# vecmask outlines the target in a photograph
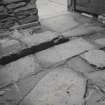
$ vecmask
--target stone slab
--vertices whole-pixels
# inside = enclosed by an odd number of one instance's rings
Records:
[[[86,51],[90,50],[95,48],[96,46],[93,45],[87,41],[81,38],[77,38],[77,39],[72,40],[66,43],[58,45],[57,47],[56,45],[56,50],[59,55],[60,55],[62,61],[63,60],[64,60],[72,57],[80,54],[85,52]]]
[[[53,65],[62,61],[65,61],[67,59],[80,54],[88,50],[96,48],[95,47],[95,46],[89,43],[83,39],[81,38],[73,40],[72,40],[66,43],[62,44],[56,46],[40,52],[36,54],[36,58],[39,60],[37,61],[41,63],[40,64],[46,67],[49,66]]]
[[[49,28],[50,29],[54,30],[52,31],[60,32],[64,32],[78,25],[79,23],[75,21],[75,20],[72,14],[68,13],[66,14],[60,15],[52,18],[46,19],[41,21],[42,25],[43,25]]]
[[[94,42],[102,47],[105,47],[105,38],[99,38],[101,39],[96,39]]]
[[[105,52],[101,50],[91,50],[91,51],[84,53],[86,54],[84,54],[80,56],[89,62],[89,63],[95,65],[97,67],[105,67]]]
[[[69,68],[71,68],[75,71],[82,73],[85,73],[83,74],[95,71],[95,69],[88,63],[80,57],[78,56],[79,57],[75,57],[69,60],[68,60],[66,64],[67,64]]]
[[[28,45],[28,47],[35,45],[39,45],[38,44],[46,42],[51,40],[58,36],[57,33],[49,31],[44,31],[46,32],[34,34],[29,36],[30,35],[26,35],[26,37],[24,37],[21,39],[20,40],[27,45]],[[28,33],[23,33],[26,34]]]
[[[102,27],[89,24],[85,23],[86,24],[83,24],[73,28],[74,29],[69,29],[69,30],[63,33],[63,36],[67,37],[71,37],[82,36],[87,36],[85,35],[95,33],[103,29]]]
[[[89,105],[105,105],[105,97],[103,93],[98,90],[94,90],[94,92],[92,92],[86,103]]]
[[[26,104],[27,105],[45,105],[49,104],[50,105],[50,104],[57,105],[82,105],[83,103],[83,97],[85,90],[85,82],[86,82],[84,78],[83,77],[79,75],[75,72],[70,69],[62,68],[58,68],[60,69],[55,69],[47,74],[44,78],[42,78],[36,86],[31,92],[24,100],[22,103],[22,105]]]
[[[9,64],[4,67],[0,68],[0,87],[5,86],[12,83],[17,81],[21,79],[26,77],[28,75],[36,73],[40,70],[39,69],[38,70],[39,66],[37,62],[36,64],[33,56],[28,56],[23,58],[22,58],[14,62]]]
[[[0,56],[2,57],[3,56],[8,55],[12,53],[18,52],[24,48],[26,47],[23,45],[23,44],[16,40],[7,38],[2,39],[0,40],[1,52]]]

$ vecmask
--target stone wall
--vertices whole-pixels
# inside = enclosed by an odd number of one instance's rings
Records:
[[[1,30],[5,29],[9,29],[15,25],[21,25],[34,22],[38,21],[38,10],[36,6],[36,0],[32,1],[34,0],[1,0],[0,3],[0,30],[3,29]]]

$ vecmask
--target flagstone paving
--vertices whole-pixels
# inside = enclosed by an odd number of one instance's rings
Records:
[[[20,55],[20,51],[46,42],[53,42],[53,46],[42,51],[35,53],[29,55],[16,60],[6,65],[0,65],[0,105],[59,105],[79,105],[86,105],[86,103],[90,105],[105,105],[104,95],[105,97],[105,51],[105,34],[104,36],[105,31],[103,27],[91,18],[83,16],[77,13],[72,13],[68,12],[66,7],[68,3],[64,0],[37,0],[37,6],[39,9],[39,14],[41,25],[41,29],[38,30],[31,33],[27,30],[15,30],[10,34],[4,37],[0,37],[0,58],[11,54],[15,54]],[[69,39],[67,42],[55,45],[63,38],[64,39],[65,37]]]

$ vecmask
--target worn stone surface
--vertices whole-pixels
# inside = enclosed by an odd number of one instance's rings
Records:
[[[96,46],[93,45],[82,38],[79,38],[72,40],[66,43],[58,45],[57,47],[56,45],[56,50],[59,55],[61,56],[61,60],[66,60],[64,59],[70,58],[74,56],[78,55],[88,50],[94,49]]]
[[[21,93],[18,86],[15,84],[11,86],[6,88],[6,93],[2,96],[0,97],[1,101],[4,101],[0,104],[3,105],[1,104],[6,105],[16,105],[17,102],[22,98]]]
[[[73,29],[67,31],[62,34],[66,37],[70,37],[81,36],[86,36],[87,34],[91,34],[99,31],[103,29],[102,27],[89,24],[85,23],[86,24],[83,24],[73,28]]]
[[[19,80],[20,79],[21,79],[27,76],[28,75],[37,73],[39,71],[38,67],[39,69],[39,64],[35,62],[34,57],[32,56],[28,56],[24,58],[22,58],[20,59],[12,63],[11,63],[4,67],[0,69],[0,87],[1,87],[8,84],[12,83]]]
[[[104,105],[104,96],[102,99],[102,91],[100,94],[100,89],[105,91],[105,72],[103,66],[103,70],[97,69],[92,67],[87,60],[80,56],[80,54],[84,55],[88,53],[95,48],[99,48],[96,46],[98,45],[104,48],[105,44],[104,36],[105,32],[96,32],[101,31],[101,27],[94,24],[92,19],[86,17],[76,13],[67,13],[65,5],[64,0],[37,0],[38,8],[42,26],[42,29],[46,28],[47,30],[37,32],[29,33],[33,31],[30,29],[24,30],[16,30],[11,34],[9,38],[5,39],[3,35],[2,35],[4,39],[0,39],[0,55],[10,52],[14,49],[19,49],[24,47],[22,46],[28,47],[48,41],[62,34],[66,37],[75,37],[67,43],[56,46],[40,52],[35,55],[33,55],[23,58],[11,63],[4,67],[0,65],[0,101],[0,105],[19,105],[19,101],[22,102],[20,105],[47,105],[45,104],[54,105],[87,105],[85,104],[92,105]],[[100,66],[104,61],[99,59],[103,59],[105,58],[99,55],[105,55],[99,51],[98,54],[95,51],[90,59],[92,58],[91,62]],[[86,88],[87,84],[86,78],[95,84],[92,84],[93,93],[89,92],[89,97],[86,97],[86,103],[82,102],[84,101],[83,96],[88,94]],[[32,8],[31,4],[24,7],[14,11],[19,12],[20,10],[24,10]],[[80,38],[76,39],[76,37],[82,37],[81,34],[86,36],[82,36],[87,40]],[[54,30],[61,33],[55,34]],[[14,5],[9,5],[9,8],[16,5],[12,4]],[[8,87],[2,88],[1,87],[8,85]],[[14,0],[5,0],[7,2]],[[2,7],[0,10],[5,11]],[[91,33],[95,34],[87,35]],[[93,41],[95,43],[89,43]],[[98,104],[97,101],[101,101]],[[7,84],[13,83],[10,85]],[[5,50],[1,48],[5,48]],[[86,51],[91,50],[88,52]],[[96,91],[95,89],[96,86]]]
[[[25,99],[23,103],[25,103],[25,105],[44,105],[48,104],[59,105],[82,105],[84,92],[85,92],[85,79],[81,76],[79,75],[75,72],[70,69],[63,68],[59,68],[49,73],[42,79],[40,81],[37,85]]]
[[[73,40],[72,40],[66,43],[59,45],[56,46],[40,52],[36,54],[36,58],[37,58],[39,63],[42,65],[48,67],[46,66],[50,66],[53,65],[62,61],[65,61],[67,59],[80,54],[81,53],[82,53],[90,49],[93,49],[94,47],[94,45],[92,45],[83,39],[81,38]]]
[[[60,3],[58,2],[54,2],[51,0],[52,1],[47,0],[43,1],[42,0],[38,0],[37,2],[38,12],[39,10],[39,15],[40,19],[47,19],[53,17],[58,16],[62,14],[67,13],[67,9],[65,5],[66,4],[60,4],[62,3],[58,4]],[[62,2],[62,1],[66,3],[65,1],[61,0],[60,2]],[[58,9],[58,7],[59,7],[59,8]],[[49,11],[49,9],[50,9],[50,10]]]
[[[101,71],[100,69],[99,71],[93,72],[86,74],[85,74],[87,77],[89,79],[101,89],[103,89],[105,92],[105,71],[103,70]]]
[[[17,104],[19,105],[22,101],[34,88],[40,80],[42,78],[49,72],[51,71],[49,70],[44,70],[35,74],[31,74],[26,77],[25,78],[13,83],[12,85],[6,87],[1,89],[1,90],[3,94],[1,95],[0,96],[0,105],[3,105],[1,104],[6,105],[17,105]]]
[[[5,38],[0,40],[1,52],[0,56],[4,56],[12,53],[17,52],[23,49],[24,48],[26,47],[18,41],[13,39]]]
[[[91,50],[91,51],[84,53],[86,54],[81,55],[82,58],[86,59],[89,63],[97,66],[98,67],[105,67],[105,52],[101,50]]]
[[[39,64],[43,67],[49,67],[61,61],[61,57],[60,56],[57,52],[55,47],[51,48],[50,48],[46,50],[40,52],[36,54],[36,58]]]
[[[74,20],[72,13],[69,13],[65,14],[64,16],[64,14],[56,17],[47,19],[48,20],[43,20],[41,21],[42,25],[43,25],[49,28],[50,29],[54,30],[52,31],[60,32],[64,32],[78,25],[79,23]]]
[[[24,37],[21,39],[20,40],[27,45],[28,45],[28,47],[32,46],[33,45],[37,45],[41,43],[43,43],[49,41],[58,36],[55,32],[47,31],[44,32],[31,35],[26,36],[28,35],[25,36],[27,37]],[[26,34],[26,33],[25,32],[25,34]]]
[[[97,39],[96,38],[95,43],[101,45],[99,46],[104,47],[105,45],[105,38],[99,38],[101,39]]]
[[[69,68],[71,68],[75,71],[83,73],[87,73],[95,71],[95,70],[92,66],[88,65],[90,64],[88,63],[80,57],[79,56],[74,58],[73,58],[69,60],[68,60],[66,64],[67,64]]]

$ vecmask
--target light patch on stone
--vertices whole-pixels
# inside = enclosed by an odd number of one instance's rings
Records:
[[[39,70],[39,63],[38,65],[35,61],[34,63],[34,57],[32,56],[28,56],[24,58],[22,58],[20,59],[12,63],[11,63],[4,67],[0,69],[0,86],[9,84],[10,83],[14,81],[18,81],[18,80],[23,78],[27,76],[28,75],[37,73]]]
[[[39,82],[36,86],[31,92],[25,99],[23,103],[26,103],[34,105],[82,105],[83,99],[83,98],[85,91],[86,80],[80,75],[79,75],[75,72],[69,69],[65,68],[58,68],[60,69],[55,69],[49,73],[39,81]]]
[[[89,63],[97,66],[98,67],[104,67],[105,65],[105,52],[101,50],[91,50],[91,51],[84,53],[86,54],[84,54],[80,56],[89,62]]]

